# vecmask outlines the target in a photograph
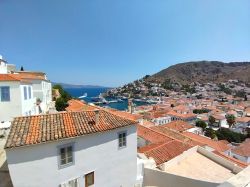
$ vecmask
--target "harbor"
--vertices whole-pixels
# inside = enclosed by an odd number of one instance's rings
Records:
[[[128,109],[128,97],[103,97],[102,94],[106,92],[108,88],[98,88],[86,89],[72,88],[70,89],[66,89],[67,92],[73,97],[77,98],[86,102],[90,104],[93,104],[108,108],[112,108],[123,111]],[[132,100],[135,106],[148,105],[156,103],[158,101],[154,101],[146,98],[143,98],[139,99],[137,98]]]

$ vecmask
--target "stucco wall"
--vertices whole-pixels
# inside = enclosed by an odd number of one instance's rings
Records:
[[[36,113],[35,109],[36,103],[36,99],[33,94],[33,89],[32,85],[28,85],[22,84],[21,86],[20,84],[21,96],[20,94],[21,99],[22,111],[22,115],[25,116],[29,115],[29,113],[30,111],[32,116],[33,115]],[[25,101],[24,94],[24,87],[26,87],[27,89],[27,98]],[[30,86],[31,88],[31,98],[29,98],[29,93],[28,89]]]
[[[250,157],[246,157],[236,154],[235,153],[231,151],[231,156],[241,161],[246,163],[250,163]]]
[[[22,113],[21,98],[20,93],[21,95],[20,88],[20,84],[21,83],[12,81],[13,82],[0,82],[0,87],[3,86],[9,86],[10,88],[10,101],[5,102],[1,102],[0,100],[0,121],[9,121],[13,119],[13,117],[20,116]]]
[[[48,106],[51,101],[52,101],[52,87],[51,83],[47,81],[37,80],[32,80],[34,95],[35,97],[40,99],[43,102],[40,105],[44,113],[45,112],[48,110]]]
[[[215,187],[219,185],[219,183],[213,183],[196,180],[179,176],[171,174],[166,173],[161,171],[145,168],[144,171],[144,186],[148,186],[167,187]]]
[[[78,178],[80,179],[80,187],[84,187],[84,175],[93,171],[95,172],[95,187],[131,187],[135,184],[136,178],[137,141],[136,128],[134,127],[123,128],[104,133],[99,133],[92,135],[71,139],[55,142],[38,145],[27,147],[11,149],[6,149],[10,173],[13,183],[15,187],[58,187],[58,185],[71,179]],[[58,160],[57,156],[58,146],[74,142],[75,156],[75,164],[69,167],[62,169],[58,169]],[[122,149],[118,148],[117,132],[127,130],[127,147]]]

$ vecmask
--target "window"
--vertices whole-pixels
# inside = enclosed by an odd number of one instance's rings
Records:
[[[60,167],[62,167],[67,166],[73,164],[73,145],[67,145],[69,146],[64,146],[59,148],[59,162],[60,164],[59,163]]]
[[[119,148],[127,147],[126,146],[127,142],[126,141],[126,132],[123,132],[118,134],[119,144]]]
[[[94,172],[92,172],[90,173],[85,175],[85,187],[92,187],[90,186],[94,185]]]
[[[74,179],[60,185],[60,187],[79,187],[79,179],[77,178],[75,179]]]
[[[1,99],[2,102],[10,101],[10,87],[8,86],[2,86],[4,87],[0,87],[0,91]]]
[[[28,89],[29,99],[31,99],[31,87],[29,85]]]
[[[24,100],[27,100],[27,87],[25,85],[24,90]]]

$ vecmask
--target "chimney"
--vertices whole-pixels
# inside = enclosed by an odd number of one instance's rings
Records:
[[[100,119],[100,111],[98,110],[93,111],[95,112],[95,124],[98,125],[99,125]]]

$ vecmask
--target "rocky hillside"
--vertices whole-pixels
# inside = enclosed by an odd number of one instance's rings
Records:
[[[177,64],[163,70],[149,77],[148,80],[153,80],[159,82],[163,82],[169,79],[173,82],[179,83],[183,85],[185,84],[189,84],[193,82],[197,82],[202,83],[212,82],[216,83],[225,82],[231,79],[236,79],[246,83],[250,83],[250,62],[236,62],[226,63],[215,61],[198,61],[196,62],[190,62]]]

